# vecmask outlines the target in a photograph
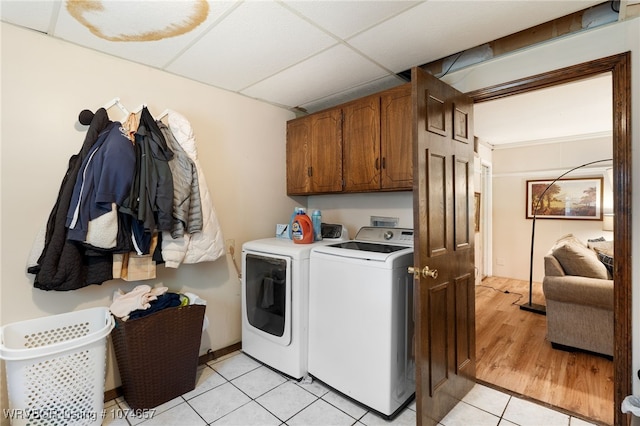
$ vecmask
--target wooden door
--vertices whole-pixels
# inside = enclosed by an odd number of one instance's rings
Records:
[[[310,166],[308,170],[308,174],[311,180],[311,193],[323,193],[338,192],[342,191],[342,111],[340,107],[311,115],[311,134],[310,157]]]
[[[371,96],[347,104],[342,107],[344,120],[343,125],[343,166],[345,186],[344,190],[347,192],[354,191],[380,190],[380,170],[381,166],[380,149],[380,98],[376,96]]]
[[[413,161],[411,107],[411,83],[383,92],[380,97],[381,111],[380,123],[381,127],[381,189],[411,189],[413,184]]]
[[[464,396],[475,385],[475,318],[473,200],[473,142],[472,121],[473,103],[468,97],[418,68],[412,69],[412,83],[414,167],[414,223],[417,239],[414,249],[414,264],[422,270],[425,266],[437,271],[436,276],[422,275],[416,280],[416,392],[418,425],[436,425]]]

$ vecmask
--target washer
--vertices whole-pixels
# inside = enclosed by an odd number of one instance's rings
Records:
[[[327,385],[388,419],[392,418],[411,402],[415,395],[413,289],[414,277],[406,271],[413,263],[413,230],[404,228],[362,227],[356,236],[355,240],[312,248],[310,258],[309,329],[309,350],[308,365],[310,374]]]
[[[322,224],[322,233],[326,238],[319,242],[308,244],[297,244],[288,239],[272,238],[250,241],[242,245],[242,350],[255,359],[293,378],[299,379],[307,375],[308,333],[308,307],[309,259],[312,248],[348,239],[346,228],[341,225]]]

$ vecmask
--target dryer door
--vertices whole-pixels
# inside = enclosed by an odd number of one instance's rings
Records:
[[[243,257],[242,304],[244,326],[267,339],[284,346],[288,346],[291,342],[291,257],[259,253],[244,252]]]

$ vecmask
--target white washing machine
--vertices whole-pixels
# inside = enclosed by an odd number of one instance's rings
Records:
[[[340,225],[322,224],[322,232],[325,240],[309,244],[296,244],[288,239],[270,238],[246,242],[242,248],[242,350],[255,359],[291,377],[299,379],[307,375],[308,333],[308,311],[309,259],[312,248],[348,239],[346,228]]]
[[[415,395],[414,329],[413,276],[406,271],[413,263],[413,229],[364,227],[356,235],[355,240],[313,248],[310,257],[309,322],[309,359],[308,367],[310,375],[390,420],[412,401]]]

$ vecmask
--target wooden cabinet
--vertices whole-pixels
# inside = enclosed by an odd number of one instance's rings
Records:
[[[342,112],[340,108],[335,108],[292,120],[287,123],[286,167],[287,171],[287,195],[306,195],[320,193],[342,192]]]
[[[401,86],[347,103],[337,107],[292,120],[287,123],[287,195],[304,195],[341,192],[361,192],[403,190],[411,190],[413,183],[413,162],[411,132],[411,84]]]
[[[349,192],[359,192],[380,189],[380,96],[371,96],[350,103],[343,106],[343,156],[342,160],[344,179],[344,191]]]
[[[413,185],[412,109],[411,98],[411,83],[389,90],[381,94],[381,178],[381,188],[387,190],[395,189],[399,190],[412,189]]]
[[[411,132],[411,89],[408,84],[343,105],[343,170],[345,183],[344,192],[357,192],[387,190],[411,190],[413,183],[413,164]]]

